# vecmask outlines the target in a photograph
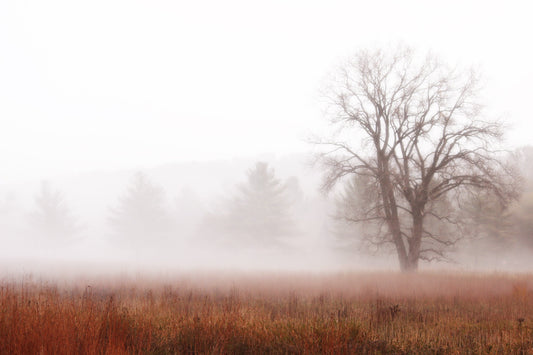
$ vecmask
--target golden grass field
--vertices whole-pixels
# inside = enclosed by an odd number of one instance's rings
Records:
[[[509,354],[533,353],[533,275],[426,273],[415,274],[381,273],[308,274],[304,273],[191,273],[183,276],[159,278],[114,278],[82,279],[66,281],[12,280],[5,279],[0,285],[0,353],[5,354],[325,354]]]

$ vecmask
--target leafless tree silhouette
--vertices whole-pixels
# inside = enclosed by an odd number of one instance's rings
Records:
[[[428,228],[432,220],[459,226],[457,216],[442,204],[445,199],[455,198],[454,207],[460,207],[460,198],[465,192],[477,190],[490,190],[503,206],[517,198],[519,191],[515,171],[500,159],[502,155],[496,144],[502,138],[503,126],[501,122],[483,119],[477,99],[479,77],[473,70],[463,73],[448,67],[431,55],[420,59],[412,49],[401,47],[390,53],[382,50],[361,51],[343,65],[333,78],[325,93],[329,104],[327,113],[335,130],[327,139],[317,139],[315,143],[324,146],[319,158],[327,172],[323,181],[323,190],[328,191],[344,178],[353,175],[364,178],[361,188],[367,191],[365,204],[349,217],[354,223],[373,223],[377,226],[373,240],[376,245],[393,244],[402,271],[417,270],[420,260],[438,260],[444,258],[446,249],[455,244],[460,235],[451,235],[442,228]]]

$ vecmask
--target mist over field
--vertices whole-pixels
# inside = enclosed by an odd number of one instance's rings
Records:
[[[502,8],[478,2],[433,6],[418,1],[403,5],[386,1],[387,13],[377,16],[383,6],[338,1],[333,4],[276,2],[258,5],[233,0],[224,5],[210,1],[186,5],[163,1],[155,4],[121,1],[99,1],[83,5],[60,1],[3,2],[0,8],[0,259],[2,275],[91,272],[176,272],[195,269],[224,270],[279,270],[321,271],[418,269],[427,269],[531,271],[531,171],[529,84],[532,78],[527,11],[505,8],[506,25],[496,29],[491,18],[502,13]],[[361,95],[363,87],[372,87],[376,100]],[[466,133],[457,144],[449,144],[463,128]],[[389,73],[379,81],[364,73]],[[391,98],[385,109],[370,105]],[[380,132],[386,126],[394,128],[396,136]],[[393,203],[383,193],[394,190]],[[364,130],[375,124],[376,132]],[[405,111],[408,121],[398,118]],[[362,112],[373,122],[364,122]],[[419,110],[427,104],[426,115]]]
[[[193,269],[280,270],[337,270],[349,265],[362,265],[361,261],[354,262],[352,256],[342,252],[332,236],[331,215],[335,212],[332,200],[318,191],[319,175],[310,165],[311,157],[306,154],[278,157],[274,155],[243,159],[167,164],[142,171],[143,177],[159,191],[150,192],[157,201],[158,216],[138,215],[140,219],[145,218],[146,229],[143,235],[135,235],[135,214],[125,216],[125,227],[132,235],[121,235],[111,221],[114,208],[120,208],[120,199],[125,197],[140,172],[132,170],[84,173],[55,179],[3,186],[2,233],[3,246],[1,253],[4,268],[14,272],[38,272],[48,268],[60,271],[67,265],[89,272],[93,270],[116,272],[126,271],[185,271]],[[278,217],[275,210],[271,228],[284,223],[287,231],[274,231],[274,237],[253,235],[256,240],[246,240],[238,228],[240,222],[236,218],[244,220],[255,218],[242,210],[238,216],[231,216],[242,187],[247,181],[247,172],[266,159],[272,162],[269,166],[283,191],[279,213],[285,214]],[[54,192],[61,193],[61,206],[66,212],[55,220],[50,217],[50,225],[38,225],[32,218],[32,214],[44,214],[37,201],[44,183]],[[249,234],[266,228],[257,221],[251,221],[257,225],[243,226]],[[61,231],[65,223],[72,223],[72,229]],[[265,212],[263,218],[270,218]],[[148,209],[145,214],[153,213]]]
[[[1,185],[2,206],[0,220],[2,248],[0,252],[3,276],[30,275],[74,277],[78,275],[167,275],[193,271],[231,271],[242,272],[275,271],[334,272],[384,270],[396,270],[398,266],[393,250],[375,251],[361,243],[358,227],[338,219],[339,190],[325,195],[320,190],[321,174],[310,164],[312,156],[305,154],[278,156],[272,154],[240,159],[166,164],[142,170],[97,171]],[[511,234],[502,239],[490,238],[484,234],[466,239],[453,248],[448,262],[422,264],[422,270],[491,271],[524,272],[531,270],[531,250],[527,243]],[[254,210],[254,205],[241,207],[242,199],[254,199],[243,192],[251,182],[247,180],[256,167],[267,161],[266,167],[273,175],[281,193],[265,197],[270,206],[279,210]],[[114,224],[113,218],[121,219],[121,225]]]

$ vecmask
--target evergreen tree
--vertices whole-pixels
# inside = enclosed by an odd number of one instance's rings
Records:
[[[294,225],[291,215],[291,200],[285,184],[276,178],[274,170],[266,163],[259,162],[247,172],[247,182],[238,185],[237,194],[230,203],[226,225],[228,232],[244,243],[259,244],[275,244],[280,242],[292,232]]]
[[[72,238],[80,229],[76,220],[71,213],[69,208],[61,192],[52,188],[48,182],[42,182],[40,190],[34,199],[36,208],[30,215],[30,224],[33,229],[45,237],[48,242],[53,241],[65,241]]]
[[[169,236],[170,230],[170,221],[165,206],[165,199],[163,189],[152,183],[145,174],[139,172],[134,176],[132,181],[125,194],[119,198],[117,207],[111,209],[111,214],[109,218],[109,223],[113,229],[116,240],[133,246],[148,245],[145,243],[157,243],[165,240]]]

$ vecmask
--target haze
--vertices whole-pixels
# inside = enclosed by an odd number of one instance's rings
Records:
[[[484,76],[482,101],[491,117],[502,117],[508,126],[506,145],[510,151],[531,144],[530,84],[533,80],[530,12],[526,2],[499,3],[450,1],[437,4],[424,1],[378,1],[374,2],[332,1],[271,1],[263,3],[244,1],[93,1],[84,3],[68,1],[1,1],[0,5],[0,204],[1,262],[6,272],[64,269],[64,265],[99,265],[103,273],[112,266],[122,270],[213,268],[327,270],[353,268],[396,268],[394,257],[378,258],[348,249],[332,236],[335,193],[325,196],[318,191],[322,172],[309,165],[313,148],[308,139],[326,130],[320,91],[328,74],[345,58],[363,47],[376,47],[399,43],[435,53],[448,62],[478,67]],[[287,185],[293,232],[288,248],[236,247],[231,243],[213,243],[205,236],[219,236],[223,232],[205,229],[215,224],[212,219],[226,209],[258,162],[265,162],[283,186]],[[161,191],[161,203],[173,224],[164,232],[174,236],[170,243],[136,245],[130,249],[113,239],[109,218],[139,171]],[[68,243],[47,243],[29,221],[44,180],[52,191],[59,191],[77,228]],[[516,247],[495,262],[485,251],[472,259],[458,254],[459,268],[528,269],[529,254]]]

